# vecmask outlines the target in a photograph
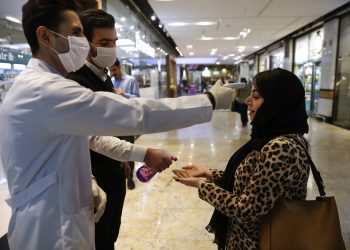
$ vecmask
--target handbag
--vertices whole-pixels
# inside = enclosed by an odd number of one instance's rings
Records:
[[[308,152],[304,146],[299,143],[304,149],[307,155],[314,179],[317,185],[320,196],[313,200],[290,200],[282,199],[277,204],[262,220],[260,235],[260,250],[345,250],[345,245],[342,236],[340,225],[338,212],[336,204],[335,197],[326,197],[325,188],[320,174],[313,162]]]

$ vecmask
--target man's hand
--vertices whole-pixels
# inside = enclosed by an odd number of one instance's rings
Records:
[[[215,109],[229,109],[231,105],[232,101],[232,89],[225,87],[223,87],[223,83],[219,79],[215,84],[210,90],[209,92],[212,94],[215,100]]]
[[[145,157],[144,162],[149,166],[153,168],[159,172],[161,172],[167,168],[172,164],[172,162],[177,160],[177,157],[166,151],[161,149],[154,149],[148,148]]]
[[[92,191],[94,203],[94,207],[95,211],[96,211],[94,215],[95,223],[97,223],[103,214],[104,212],[107,200],[106,194],[105,193],[97,184],[96,180],[93,177],[92,182]]]
[[[116,93],[120,95],[125,97],[125,92],[120,88],[115,88]]]

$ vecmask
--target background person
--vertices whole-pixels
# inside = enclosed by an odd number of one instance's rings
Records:
[[[131,98],[140,97],[139,88],[139,84],[135,77],[123,73],[121,67],[119,59],[116,59],[113,65],[109,67],[112,78],[113,83],[116,93],[123,96],[127,98]],[[135,184],[133,180],[134,166],[135,165],[134,161],[131,161],[123,164],[127,166],[126,167],[130,168],[130,173],[127,177],[127,185],[130,190],[135,189]],[[135,142],[135,135],[130,135],[128,136],[124,136],[121,138],[131,143]]]
[[[236,99],[233,103],[232,107],[232,111],[237,112],[240,114],[240,117],[242,124],[243,127],[247,126],[248,120],[247,109],[248,107],[246,103],[245,102],[246,98],[249,96],[251,87],[250,86],[247,81],[244,77],[240,79],[240,80],[241,83],[245,83],[245,87],[237,89],[236,92]]]
[[[305,108],[305,94],[303,86],[298,77],[288,71],[278,68],[257,74],[252,87],[250,96],[245,100],[248,106],[252,127],[251,139],[233,154],[228,163],[225,171],[210,169],[194,165],[185,167],[181,170],[174,170],[176,180],[186,185],[198,188],[199,197],[213,206],[215,211],[206,230],[215,234],[215,241],[221,249],[259,249],[259,236],[261,220],[277,203],[280,198],[295,200],[304,200],[306,196],[309,171],[309,163],[303,147],[308,148],[308,144],[303,134],[308,132],[307,116]]]
[[[115,61],[110,67],[109,67],[112,78],[113,84],[115,88],[116,93],[123,96],[127,98],[131,98],[140,97],[139,87],[139,83],[137,81],[135,77],[129,75],[122,71],[119,59],[117,57]]]

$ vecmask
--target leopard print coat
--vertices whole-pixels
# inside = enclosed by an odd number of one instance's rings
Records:
[[[229,222],[226,240],[226,248],[232,250],[259,249],[259,230],[262,217],[268,213],[273,208],[280,197],[284,197],[287,199],[306,199],[307,183],[309,172],[309,164],[304,149],[294,140],[297,140],[307,147],[307,143],[302,135],[292,134],[287,137],[283,136],[275,138],[267,143],[260,151],[252,151],[239,165],[235,173],[235,183],[232,191],[227,191],[221,188],[217,185],[222,177],[223,171],[219,170],[213,170],[213,175],[212,179],[202,183],[198,191],[199,197],[213,206],[229,218]]]

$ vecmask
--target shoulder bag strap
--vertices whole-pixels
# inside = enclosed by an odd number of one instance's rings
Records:
[[[325,197],[326,196],[324,183],[319,171],[317,169],[308,152],[308,151],[304,145],[294,138],[289,136],[286,138],[290,138],[303,148],[307,156],[311,169],[313,176],[318,188],[319,193],[321,197]]]

